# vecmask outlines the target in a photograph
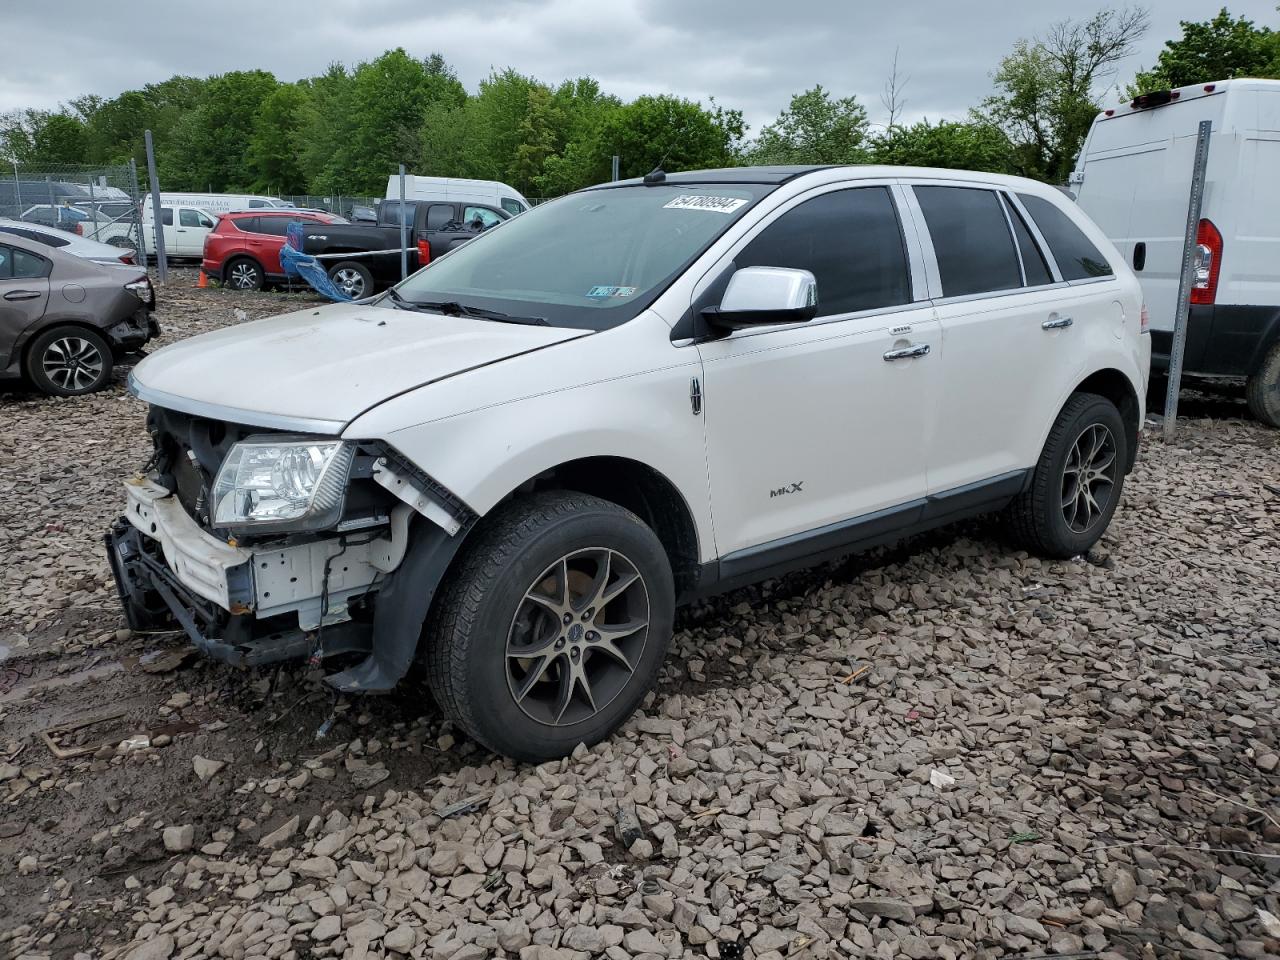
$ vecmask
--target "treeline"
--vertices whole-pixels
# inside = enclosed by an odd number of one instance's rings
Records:
[[[741,111],[667,95],[649,95],[625,103],[587,76],[552,86],[510,69],[493,73],[469,93],[440,53],[419,59],[398,48],[352,68],[336,63],[320,76],[284,83],[266,71],[238,71],[207,78],[175,77],[115,97],[83,96],[54,111],[22,110],[0,116],[0,156],[30,167],[144,161],[142,131],[153,130],[161,182],[169,189],[247,190],[289,194],[379,194],[399,162],[415,173],[504,180],[529,196],[554,196],[609,178],[612,156],[619,155],[622,177],[642,175],[658,165],[670,170],[758,163],[886,163],[989,170],[1063,183],[1100,104],[1100,88],[1117,97],[1113,74],[1148,27],[1146,11],[1133,7],[1055,24],[1043,36],[1018,42],[992,75],[993,91],[962,120],[901,124],[910,82],[894,68],[881,99],[888,121],[873,127],[864,104],[817,87],[796,95],[776,119],[749,140]],[[1139,72],[1128,93],[1240,76],[1280,77],[1280,32],[1223,11],[1205,22],[1182,22],[1182,36],[1166,43],[1153,68]]]

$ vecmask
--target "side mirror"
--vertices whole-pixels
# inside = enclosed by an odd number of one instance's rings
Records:
[[[742,268],[733,273],[718,307],[707,307],[700,312],[709,324],[720,329],[734,330],[757,326],[810,321],[817,314],[817,281],[809,270],[758,266]]]

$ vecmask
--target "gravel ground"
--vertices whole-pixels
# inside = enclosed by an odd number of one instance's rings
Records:
[[[1184,397],[1178,444],[1148,441],[1110,533],[1087,559],[1046,563],[1007,547],[991,524],[973,523],[737,593],[683,612],[658,691],[616,738],[564,761],[530,768],[491,757],[445,726],[417,684],[393,696],[337,701],[302,668],[246,673],[198,659],[175,634],[133,635],[122,628],[99,538],[120,504],[119,480],[146,458],[143,409],[118,379],[110,390],[86,399],[55,400],[13,389],[0,399],[0,956],[300,958],[393,955],[436,958],[819,957],[931,958],[1064,957],[1280,957],[1280,434],[1247,421],[1238,398]],[[160,295],[166,341],[283,309],[282,295],[191,289],[182,276]],[[51,726],[91,717],[98,723],[54,738],[86,754],[58,760],[42,735]]]

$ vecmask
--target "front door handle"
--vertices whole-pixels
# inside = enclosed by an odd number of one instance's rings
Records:
[[[1064,329],[1070,327],[1073,323],[1073,319],[1068,316],[1062,316],[1043,321],[1041,325],[1044,330]]]
[[[930,344],[925,344],[911,344],[906,347],[891,350],[884,353],[883,358],[886,362],[925,356],[930,352]]]
[[[4,299],[8,301],[22,301],[35,299],[40,297],[41,293],[37,291],[21,290],[16,290],[4,294]]]

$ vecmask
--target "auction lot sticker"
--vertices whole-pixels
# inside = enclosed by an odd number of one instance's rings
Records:
[[[677,197],[664,204],[664,208],[698,210],[728,214],[736,210],[747,203],[747,199],[689,194]]]

